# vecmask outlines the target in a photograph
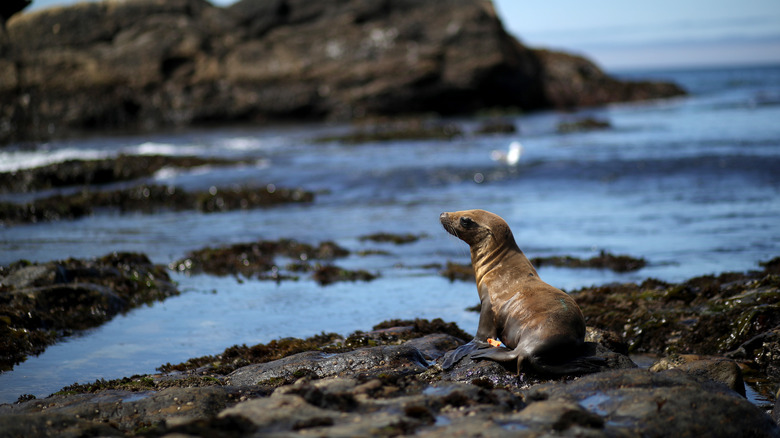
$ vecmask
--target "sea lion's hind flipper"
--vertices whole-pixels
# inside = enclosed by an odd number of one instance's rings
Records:
[[[546,363],[536,358],[531,358],[530,362],[534,369],[547,374],[562,375],[578,375],[589,374],[601,371],[608,366],[607,362],[604,358],[596,356],[581,356],[564,363],[554,364]]]
[[[496,347],[486,344],[486,346],[480,348],[475,352],[471,354],[471,359],[490,359],[499,362],[504,362],[512,360],[516,360],[519,354],[517,351],[509,349],[505,347]]]
[[[441,366],[445,371],[451,368],[464,357],[481,348],[490,347],[489,343],[475,339],[465,344],[460,346],[454,350],[447,352],[444,357],[444,360]]]

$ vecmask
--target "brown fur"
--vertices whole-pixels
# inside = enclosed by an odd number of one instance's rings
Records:
[[[530,262],[519,248],[508,225],[501,217],[483,210],[469,210],[441,214],[440,221],[447,231],[469,244],[481,305],[479,326],[475,339],[479,344],[489,338],[499,338],[506,348],[488,347],[480,344],[476,353],[471,354],[471,358],[488,358],[500,361],[517,360],[519,373],[525,364],[544,372],[559,373],[571,373],[592,371],[594,366],[579,364],[564,365],[580,355],[584,346],[585,322],[580,309],[571,296],[541,280]],[[462,354],[452,360],[456,361],[466,354]]]

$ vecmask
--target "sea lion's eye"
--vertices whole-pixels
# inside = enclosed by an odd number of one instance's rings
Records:
[[[460,222],[461,227],[467,229],[475,228],[479,225],[471,219],[467,217],[461,217],[459,222]]]

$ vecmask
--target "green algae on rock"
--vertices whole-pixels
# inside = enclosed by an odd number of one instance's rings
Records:
[[[574,268],[608,269],[617,272],[628,272],[638,270],[646,266],[646,261],[642,258],[637,258],[626,255],[615,255],[602,251],[596,256],[586,259],[582,259],[569,256],[562,256],[540,257],[532,258],[531,261],[537,268],[543,266],[552,266]]]
[[[770,365],[766,358],[775,356],[780,348],[780,276],[767,270],[744,273],[728,273],[698,277],[679,284],[669,284],[655,280],[647,280],[640,284],[619,284],[588,288],[571,292],[582,309],[588,324],[621,333],[634,353],[725,355],[743,361],[748,367],[755,367],[780,381],[780,369]],[[771,260],[764,266],[772,266]]]
[[[371,241],[379,243],[393,243],[398,245],[413,243],[427,236],[423,235],[415,235],[410,233],[404,234],[397,234],[380,232],[359,237],[359,240],[364,241]]]
[[[371,281],[378,276],[363,270],[347,270],[331,264],[323,265],[315,261],[329,261],[349,255],[349,251],[330,241],[322,242],[317,247],[288,239],[281,239],[277,241],[262,241],[236,244],[224,247],[202,249],[190,252],[184,258],[169,264],[172,270],[194,274],[205,273],[220,276],[232,276],[256,279],[277,281],[298,279],[297,273],[311,273],[313,280],[324,286],[339,281]],[[282,267],[275,261],[277,256],[287,257],[293,261]]]
[[[539,257],[529,259],[535,267],[551,266],[580,269],[608,269],[618,273],[634,271],[638,270],[646,266],[646,260],[642,258],[637,258],[626,255],[614,255],[604,251],[600,251],[599,255],[586,259],[577,258],[572,256],[561,256]],[[457,280],[468,281],[473,281],[474,277],[473,269],[470,264],[461,264],[448,261],[445,268],[441,271],[441,275],[447,278],[451,281]]]
[[[39,354],[49,345],[64,337],[85,329],[98,326],[118,314],[147,303],[162,300],[179,292],[170,279],[164,266],[154,265],[144,254],[128,253],[114,253],[94,260],[70,259],[39,264],[22,261],[0,268],[0,344],[0,369],[8,370],[31,354]]]

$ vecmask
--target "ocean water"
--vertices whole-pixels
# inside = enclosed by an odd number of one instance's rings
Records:
[[[467,245],[446,234],[438,222],[440,212],[482,207],[500,215],[508,221],[521,248],[531,257],[557,255],[591,257],[601,250],[646,258],[649,266],[637,272],[619,274],[604,270],[540,268],[541,278],[565,290],[613,282],[636,282],[651,277],[674,282],[701,275],[758,268],[758,263],[780,255],[780,66],[742,68],[627,72],[617,73],[625,78],[662,79],[677,81],[692,94],[688,97],[583,110],[571,113],[539,112],[506,117],[520,129],[514,134],[474,135],[487,118],[453,119],[465,132],[455,139],[353,144],[315,142],[316,137],[350,132],[351,126],[321,124],[231,128],[137,136],[84,138],[0,150],[0,172],[75,158],[94,158],[130,154],[193,155],[248,159],[253,163],[226,168],[163,169],[150,180],[194,190],[242,184],[300,187],[318,193],[314,204],[212,214],[171,212],[149,215],[105,212],[77,220],[0,228],[0,265],[23,259],[38,261],[101,256],[114,251],[143,251],[156,263],[168,264],[193,249],[266,239],[290,238],[314,244],[331,239],[349,250],[383,249],[387,255],[353,256],[335,262],[342,267],[376,272],[381,276],[373,282],[340,283],[323,287],[307,279],[277,283],[172,273],[184,294],[126,313],[99,327],[62,341],[0,376],[0,402],[14,402],[21,393],[43,397],[67,385],[153,372],[157,366],[222,351],[225,347],[328,332],[347,334],[392,318],[443,318],[470,332],[476,329],[477,315],[464,309],[479,302],[473,283],[447,281],[429,264],[468,263]],[[556,133],[557,124],[586,117],[609,121],[611,129],[565,134]],[[364,242],[359,237],[378,232],[422,234],[416,243],[399,245]],[[505,151],[514,140],[522,143],[523,153],[516,167],[490,159],[492,150]],[[20,202],[49,193],[0,195],[0,199]]]

